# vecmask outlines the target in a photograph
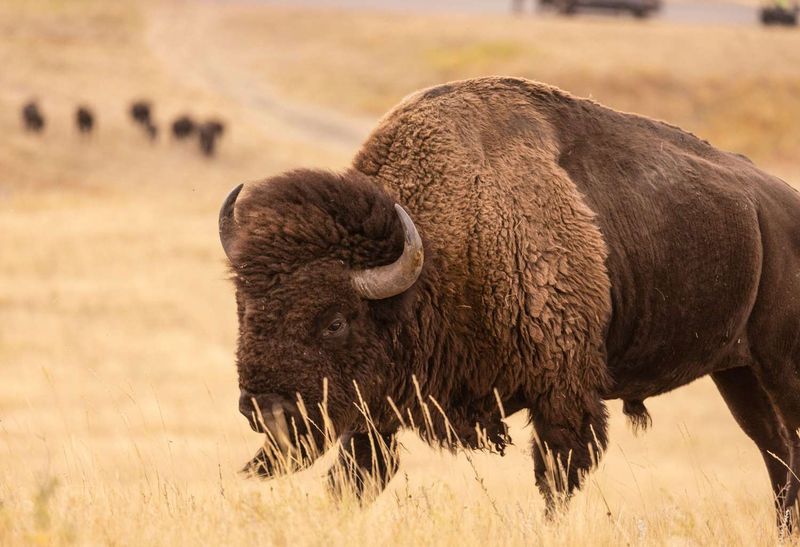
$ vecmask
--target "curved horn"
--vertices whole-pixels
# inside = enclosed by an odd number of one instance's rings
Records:
[[[395,209],[400,219],[404,233],[404,247],[402,255],[393,263],[386,265],[354,272],[351,277],[352,282],[356,292],[366,299],[375,300],[388,298],[399,294],[405,291],[415,283],[422,269],[424,258],[424,252],[421,239],[413,222],[408,214],[399,204],[395,204]]]
[[[236,200],[244,185],[239,183],[229,194],[223,203],[219,213],[218,225],[220,241],[224,251],[229,260],[231,260],[231,248],[235,232],[236,224],[234,212]]]

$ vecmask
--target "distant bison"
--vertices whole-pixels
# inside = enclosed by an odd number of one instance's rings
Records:
[[[239,324],[237,363],[241,396],[239,406],[253,428],[276,437],[280,451],[308,464],[311,444],[323,444],[321,404],[326,404],[331,425],[343,439],[339,461],[359,493],[369,477],[384,485],[397,470],[396,432],[405,424],[430,424],[425,439],[477,447],[483,438],[500,449],[508,442],[498,402],[507,414],[528,411],[536,432],[533,454],[536,482],[551,510],[567,499],[608,445],[606,399],[623,399],[626,413],[641,427],[650,421],[642,401],[710,374],[742,429],[755,441],[764,458],[783,525],[798,493],[800,404],[800,196],[784,182],[761,171],[745,158],[718,150],[679,128],[639,116],[617,112],[541,84],[513,78],[487,78],[447,84],[414,94],[384,118],[343,173],[297,170],[249,187],[237,204],[238,186],[224,203],[219,216],[220,239],[233,271]],[[274,461],[260,453],[247,468],[266,476],[275,474]],[[356,400],[367,406],[374,429],[367,427]],[[372,452],[382,442],[389,450]]]
[[[172,124],[172,133],[175,138],[180,140],[185,139],[192,135],[196,129],[195,122],[187,115],[182,115],[175,119]]]
[[[218,137],[220,137],[224,134],[225,130],[225,123],[217,119],[212,119],[205,123],[206,127]]]
[[[210,157],[215,154],[216,144],[217,139],[221,137],[224,132],[225,127],[223,123],[217,120],[211,120],[202,124],[198,129],[199,140],[201,151],[205,156]]]
[[[91,133],[94,127],[94,116],[91,110],[85,106],[77,107],[75,120],[79,132],[83,134],[87,134]]]
[[[25,129],[31,132],[38,133],[44,130],[45,126],[45,119],[43,114],[39,108],[38,103],[34,101],[30,101],[24,105],[21,112],[23,125]]]
[[[139,100],[131,104],[129,111],[131,117],[134,122],[145,127],[150,123],[152,123],[152,106],[149,101]]]

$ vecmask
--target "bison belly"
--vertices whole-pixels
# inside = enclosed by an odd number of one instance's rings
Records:
[[[666,177],[663,171],[629,169],[615,177],[613,186],[585,177],[577,177],[591,207],[596,211],[599,225],[609,248],[608,267],[612,290],[613,312],[607,334],[608,361],[614,384],[608,398],[641,399],[674,389],[719,368],[731,366],[738,353],[746,351],[745,328],[757,295],[762,253],[755,202],[737,180],[725,179],[726,172],[694,162],[684,169],[675,169]]]

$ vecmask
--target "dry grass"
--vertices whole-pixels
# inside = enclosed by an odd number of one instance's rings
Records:
[[[595,95],[656,105],[663,96],[679,113],[685,104],[706,105],[709,81],[787,81],[787,89],[797,89],[797,69],[767,64],[769,58],[798,54],[794,35],[647,26],[654,74],[672,73],[675,82],[706,82],[662,89],[637,66],[614,88],[612,60],[588,62],[570,48],[596,40],[617,63],[636,62],[622,38],[646,32],[624,23],[525,23],[455,18],[448,22],[362,16],[339,18],[254,8],[114,3],[17,1],[0,7],[0,311],[0,544],[350,544],[597,544],[775,544],[769,490],[757,451],[736,427],[710,383],[706,380],[650,403],[655,429],[637,440],[626,429],[618,404],[612,403],[612,445],[598,471],[560,522],[543,522],[542,503],[533,485],[526,428],[520,415],[511,419],[517,444],[507,456],[439,454],[405,435],[402,470],[385,495],[370,507],[334,504],[323,491],[324,461],[298,476],[264,483],[240,479],[235,472],[261,443],[236,412],[237,387],[232,361],[235,331],[234,304],[216,237],[215,214],[220,198],[231,185],[298,164],[333,166],[345,163],[351,143],[337,143],[337,135],[301,123],[256,98],[270,93],[371,115],[414,87],[454,76],[491,72],[532,70],[564,86],[584,72],[597,87]],[[192,148],[165,142],[150,146],[125,118],[128,100],[141,95],[155,98],[162,121],[186,108],[199,114],[223,113],[231,127],[216,161],[203,161]],[[39,94],[52,125],[41,139],[20,133],[17,106],[31,94]],[[70,124],[73,103],[87,99],[99,110],[100,133],[87,142],[76,138]],[[671,63],[664,37],[677,37],[681,49],[703,42],[715,56]],[[777,124],[747,127],[763,139],[786,138],[794,129]],[[757,46],[738,71],[727,55],[749,39]],[[334,125],[361,131],[365,120],[334,116]],[[763,157],[784,162],[781,152]],[[755,97],[772,96],[769,85]]]

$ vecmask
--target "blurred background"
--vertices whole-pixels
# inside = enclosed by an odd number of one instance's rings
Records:
[[[405,436],[403,466],[386,495],[367,508],[333,505],[323,491],[324,462],[295,477],[263,483],[241,479],[235,473],[261,443],[237,411],[238,388],[233,361],[236,326],[235,301],[217,236],[217,209],[230,187],[298,166],[344,168],[379,117],[411,91],[450,80],[494,74],[536,79],[616,108],[662,119],[697,134],[719,148],[745,154],[766,170],[800,186],[800,36],[793,2],[761,3],[756,0],[360,0],[197,0],[193,1],[5,0],[0,5],[0,544],[367,544],[749,544],[776,543],[767,478],[756,449],[739,430],[710,382],[704,381],[648,402],[655,427],[638,439],[628,430],[616,401],[611,403],[613,441],[602,464],[561,522],[545,522],[533,479],[525,417],[512,417],[515,445],[507,456],[441,454]]]

